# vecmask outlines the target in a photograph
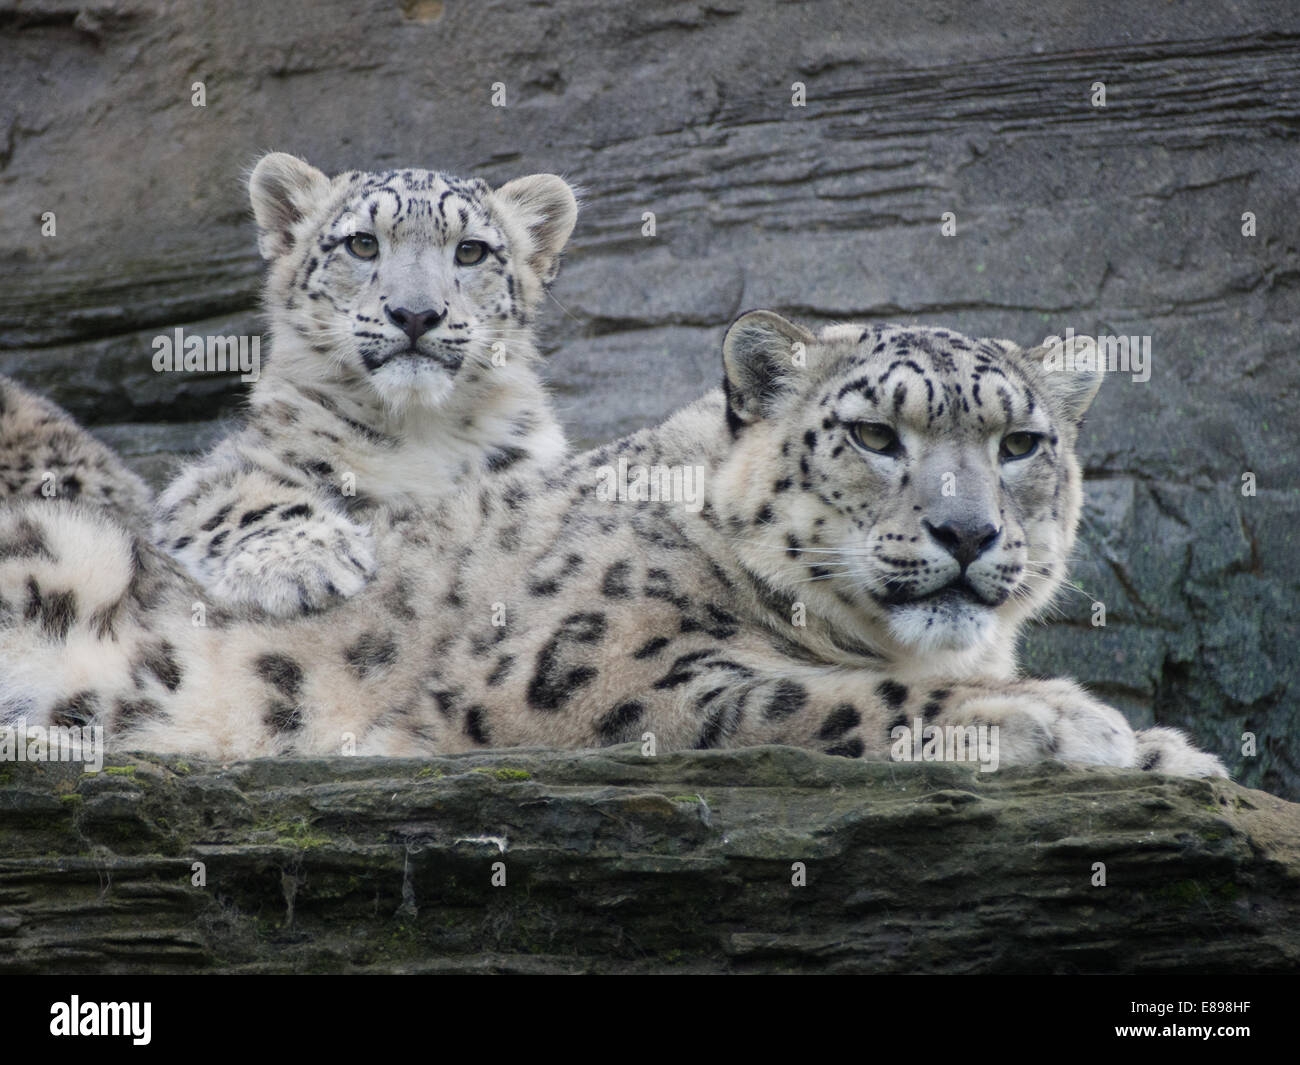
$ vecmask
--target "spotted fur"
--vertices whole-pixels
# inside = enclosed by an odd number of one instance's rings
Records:
[[[482,181],[422,170],[344,173],[332,179],[292,156],[274,152],[259,163],[249,181],[261,249],[269,264],[264,303],[273,345],[240,428],[179,474],[158,500],[154,536],[224,606],[252,606],[282,616],[319,609],[356,593],[374,574],[376,562],[370,521],[382,508],[426,505],[466,484],[557,461],[565,450],[564,437],[534,370],[533,319],[546,284],[552,280],[577,212],[573,192],[557,176],[533,175],[493,189]],[[357,234],[374,238],[376,255],[366,260],[349,250]],[[457,249],[468,240],[485,252],[480,262],[461,264]]]
[[[390,510],[375,517],[380,572],[372,584],[330,612],[268,625],[233,621],[216,630],[189,625],[185,596],[134,583],[131,557],[153,557],[121,531],[98,537],[93,589],[76,551],[106,520],[65,507],[56,518],[27,503],[0,514],[0,592],[11,618],[0,630],[0,704],[10,716],[92,715],[108,727],[111,744],[230,758],[289,752],[412,755],[514,745],[596,746],[655,737],[658,751],[781,742],[853,758],[888,759],[897,725],[998,726],[1003,766],[1048,758],[1201,775],[1222,774],[1223,766],[1168,728],[1135,733],[1122,716],[1069,681],[1018,677],[1013,652],[1019,627],[1048,604],[1064,575],[1082,503],[1075,434],[1102,378],[1086,369],[1050,372],[1038,350],[921,327],[838,326],[815,335],[769,312],[751,312],[734,322],[723,343],[724,386],[662,424],[556,466],[484,479],[424,512]],[[617,468],[701,468],[703,493],[693,501],[608,491]],[[113,642],[96,635],[93,617],[115,617]],[[37,539],[44,552],[8,548]],[[77,602],[44,605],[73,590]]]
[[[84,431],[61,408],[0,375],[0,497],[76,501],[105,508],[121,522],[133,528],[144,528],[150,512],[151,495],[145,483],[125,466],[111,450]]]

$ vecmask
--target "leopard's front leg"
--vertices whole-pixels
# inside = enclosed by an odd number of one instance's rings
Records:
[[[674,720],[695,719],[697,747],[786,743],[844,756],[883,760],[909,756],[937,734],[946,740],[937,750],[951,751],[947,730],[959,730],[957,749],[967,751],[964,761],[977,757],[980,728],[996,765],[1020,765],[1053,759],[1065,762],[1154,769],[1194,776],[1227,775],[1218,759],[1190,748],[1178,733],[1180,757],[1173,757],[1175,745],[1163,729],[1137,735],[1119,711],[1097,700],[1072,681],[1020,679],[917,684],[893,679],[886,671],[848,670],[790,664],[778,673],[717,652],[689,662],[690,680],[680,686],[672,712]],[[1157,764],[1142,764],[1157,743],[1164,754]]]

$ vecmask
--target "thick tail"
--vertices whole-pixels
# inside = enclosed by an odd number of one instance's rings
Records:
[[[102,724],[118,729],[129,726],[132,710],[167,696],[175,667],[175,646],[158,636],[160,616],[186,617],[193,589],[171,561],[123,527],[108,509],[54,500],[15,500],[0,506],[0,725],[67,725]]]
[[[75,423],[60,407],[0,375],[0,497],[23,498],[45,501],[78,501],[104,508],[130,529],[147,530],[151,505],[151,490],[112,451]]]

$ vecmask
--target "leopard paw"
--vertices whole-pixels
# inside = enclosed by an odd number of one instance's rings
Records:
[[[328,514],[238,540],[220,568],[218,580],[211,586],[212,595],[226,604],[255,606],[275,616],[285,617],[320,610],[355,595],[371,580],[377,569],[374,542],[369,530],[340,515]]]

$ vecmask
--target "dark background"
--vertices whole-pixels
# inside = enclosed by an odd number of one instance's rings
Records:
[[[811,324],[866,318],[941,324],[1029,344],[1063,331],[1152,336],[1153,376],[1143,385],[1122,377],[1106,382],[1082,439],[1090,502],[1073,575],[1086,594],[1065,595],[1056,621],[1031,633],[1024,661],[1030,670],[1077,675],[1141,724],[1181,725],[1227,761],[1243,783],[1300,798],[1300,588],[1296,321],[1300,311],[1300,11],[1290,2],[849,3],[424,0],[58,3],[0,0],[0,213],[8,252],[0,258],[0,370],[51,394],[158,483],[178,455],[213,441],[241,394],[238,379],[152,373],[152,337],[177,326],[199,333],[255,333],[260,268],[240,176],[264,150],[294,151],[326,170],[415,165],[504,179],[550,169],[587,188],[587,203],[543,329],[558,406],[575,445],[591,444],[657,420],[718,381],[721,328],[742,308],[771,307]],[[1238,756],[1244,730],[1258,734],[1258,756]],[[1093,599],[1106,604],[1106,628],[1088,624]],[[1090,106],[1092,82],[1106,82],[1107,108]],[[508,107],[490,107],[492,83],[505,82]],[[57,237],[40,236],[43,211],[56,212]],[[807,107],[791,107],[792,82],[807,84]],[[658,236],[640,236],[644,211],[656,213]],[[191,106],[192,82],[205,82],[207,107]],[[940,234],[943,212],[956,213],[957,236]],[[1257,236],[1242,236],[1244,211],[1256,214]],[[1245,471],[1256,475],[1257,495],[1240,494]]]

